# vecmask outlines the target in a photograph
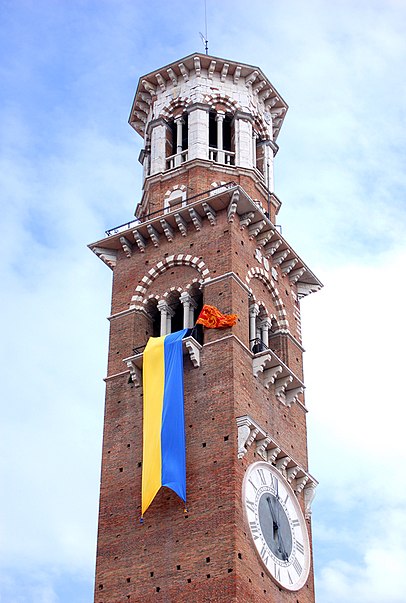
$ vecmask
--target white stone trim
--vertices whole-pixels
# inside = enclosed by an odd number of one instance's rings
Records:
[[[204,261],[203,261],[198,257],[187,254],[179,254],[177,255],[171,255],[158,262],[155,267],[152,267],[147,274],[142,277],[140,284],[136,287],[135,292],[131,299],[130,305],[130,309],[142,303],[146,297],[148,289],[155,279],[161,274],[173,266],[184,265],[190,266],[199,272],[202,281],[209,278],[209,271]]]
[[[297,496],[304,490],[305,516],[309,520],[311,513],[311,505],[318,482],[282,448],[275,438],[268,433],[249,415],[244,415],[236,418],[238,438],[238,446],[237,455],[240,460],[244,457],[247,452],[249,447],[256,443],[256,453],[266,461],[273,464],[279,470],[281,474],[291,485]]]
[[[263,282],[271,294],[277,313],[278,318],[277,319],[278,327],[280,332],[289,331],[289,324],[286,311],[280,295],[275,283],[268,272],[259,267],[253,267],[247,272],[246,280],[248,286],[253,278],[257,278]],[[250,292],[254,297],[251,287]]]

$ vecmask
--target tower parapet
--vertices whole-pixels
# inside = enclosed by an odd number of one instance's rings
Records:
[[[144,169],[144,194],[137,212],[138,217],[169,206],[183,198],[190,197],[222,182],[235,181],[241,185],[268,210],[272,204],[271,216],[275,216],[280,204],[269,201],[273,189],[273,161],[278,148],[276,143],[288,106],[266,76],[256,67],[201,54],[193,54],[140,78],[128,122],[144,138],[144,148],[139,157]]]

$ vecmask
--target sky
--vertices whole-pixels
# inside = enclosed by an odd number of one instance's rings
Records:
[[[2,238],[1,353],[2,380],[0,440],[0,603],[86,603],[92,601],[93,592],[108,327],[112,272],[85,247],[102,237],[105,230],[129,220],[141,195],[141,167],[137,160],[142,141],[127,122],[139,76],[203,48],[199,33],[204,30],[204,0],[131,0],[0,0],[0,230]],[[285,237],[325,285],[322,291],[302,300],[302,310],[309,437],[310,472],[320,481],[312,507],[317,599],[319,603],[403,603],[406,560],[405,409],[403,350],[406,331],[404,316],[406,244],[405,108],[406,4],[401,0],[221,1],[207,0],[209,53],[260,67],[290,106],[278,140],[280,148],[275,164],[275,191],[283,204],[278,219]]]

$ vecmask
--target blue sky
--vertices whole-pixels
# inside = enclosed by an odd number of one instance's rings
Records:
[[[141,169],[137,160],[142,141],[126,123],[139,76],[195,51],[204,51],[198,31],[204,31],[203,0],[165,2],[0,0],[0,163],[2,258],[2,419],[0,433],[2,497],[0,503],[0,603],[83,603],[92,601],[105,376],[111,273],[86,247],[107,229],[130,219],[141,194]],[[400,603],[404,601],[403,573],[406,562],[406,496],[402,470],[405,463],[403,369],[405,230],[405,47],[406,5],[401,0],[323,2],[313,0],[230,2],[208,0],[209,53],[260,66],[290,105],[278,142],[280,146],[275,168],[276,193],[284,203],[278,219],[288,240],[326,285],[323,291],[302,301],[311,471],[320,482],[313,508],[317,596],[320,603]]]

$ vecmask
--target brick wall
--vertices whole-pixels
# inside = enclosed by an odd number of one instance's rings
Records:
[[[252,375],[252,356],[249,350],[249,322],[250,288],[255,298],[265,304],[270,314],[280,315],[283,309],[294,338],[286,334],[275,337],[270,344],[298,376],[302,377],[302,350],[295,338],[294,327],[298,308],[295,298],[295,289],[278,269],[277,292],[269,290],[258,277],[247,282],[248,271],[259,263],[255,258],[255,241],[250,241],[247,230],[240,230],[238,219],[230,224],[224,211],[217,214],[217,225],[211,226],[206,220],[200,232],[193,229],[184,237],[177,233],[173,242],[163,241],[157,249],[150,242],[144,253],[136,252],[129,259],[120,250],[114,271],[108,372],[106,395],[95,594],[95,603],[148,602],[257,602],[310,603],[314,600],[312,572],[307,585],[297,594],[281,590],[264,572],[243,519],[241,493],[243,475],[249,463],[258,459],[252,446],[242,460],[237,459],[237,416],[248,414],[273,436],[307,470],[306,416],[303,406],[294,403],[290,409],[276,400],[272,388],[267,389]],[[204,302],[218,306],[224,312],[237,313],[239,318],[236,327],[220,330],[206,330],[200,368],[194,368],[189,359],[185,359],[185,420],[186,424],[188,512],[184,513],[181,501],[170,490],[162,489],[146,513],[144,523],[140,526],[142,453],[142,389],[128,382],[129,374],[122,359],[132,355],[132,347],[146,343],[151,331],[151,322],[142,311],[129,310],[132,297],[143,276],[160,261],[171,254],[192,254],[204,261],[211,278],[203,287]],[[201,276],[196,267],[180,265],[171,267],[160,275],[147,287],[146,298],[150,295],[162,296],[171,287],[184,288]],[[197,169],[182,176],[197,189],[205,190],[219,175]],[[156,183],[154,195],[162,199],[168,184]],[[303,506],[303,493],[298,498]]]

